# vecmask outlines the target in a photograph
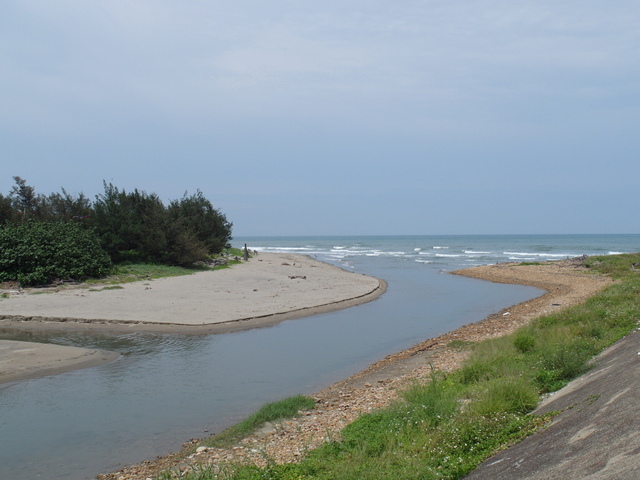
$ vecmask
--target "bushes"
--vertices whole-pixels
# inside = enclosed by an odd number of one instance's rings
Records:
[[[231,225],[223,214],[219,213],[200,192],[190,197],[186,195],[179,201],[173,201],[167,209],[158,196],[137,190],[129,193],[105,182],[105,192],[97,197],[90,222],[96,229],[102,241],[102,245],[115,262],[151,262],[185,266],[207,259],[208,255],[220,253],[225,247],[231,236]]]
[[[94,212],[89,223],[94,226],[104,248],[116,263],[127,262],[139,262],[162,263],[166,260],[168,247],[165,208],[160,199],[154,194],[149,194],[135,190],[129,193],[122,191],[110,184],[105,184],[105,193],[98,196],[94,205]]]
[[[210,255],[217,254],[226,248],[231,237],[232,224],[199,191],[190,197],[186,193],[181,200],[172,201],[167,208],[155,192],[150,194],[137,189],[127,192],[104,182],[104,192],[92,202],[82,194],[74,197],[62,188],[62,193],[54,193],[47,196],[39,194],[20,177],[14,177],[16,184],[7,197],[0,194],[0,225],[30,221],[65,221],[77,223],[95,231],[103,248],[115,263],[152,263],[183,266],[190,266],[199,261],[206,261]]]
[[[112,265],[109,257],[101,247],[99,240],[93,232],[73,223],[53,222],[30,222],[20,224],[6,224],[0,228],[0,281],[14,280],[23,285],[38,285],[48,283],[55,279],[83,279],[89,277],[102,277],[109,273]]]
[[[190,234],[194,239],[201,243],[207,251],[214,253],[222,252],[231,236],[232,224],[227,221],[226,217],[214,209],[210,201],[205,198],[202,192],[198,191],[195,195],[189,196],[185,193],[182,199],[171,202],[167,210],[169,218],[172,223]]]

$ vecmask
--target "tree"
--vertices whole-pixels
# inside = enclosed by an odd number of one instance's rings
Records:
[[[186,191],[184,195],[180,200],[175,200],[171,202],[168,208],[169,215],[171,219],[179,224],[194,235],[196,239],[203,243],[209,253],[216,254],[221,252],[227,245],[231,239],[232,223],[228,222],[225,215],[214,208],[210,201],[206,199],[199,189],[195,194],[189,197]]]
[[[11,199],[0,194],[0,226],[6,223],[14,221],[15,217],[15,213]]]
[[[164,262],[166,258],[168,243],[166,233],[166,210],[161,200],[154,194],[150,194],[136,189],[132,192],[121,191],[111,184],[104,183],[105,192],[97,196],[94,205],[94,213],[91,222],[102,241],[102,245],[116,263],[125,261]]]
[[[76,221],[85,220],[92,215],[93,211],[91,200],[81,193],[75,198],[62,188],[62,194],[58,193],[54,193],[50,194],[46,201],[48,207],[49,215],[53,218],[66,221],[72,220]]]
[[[12,187],[9,197],[12,201],[14,207],[22,217],[23,221],[27,219],[29,215],[34,215],[37,205],[37,198],[34,187],[28,186],[25,180],[18,176],[14,176],[13,178],[16,183],[16,185]]]

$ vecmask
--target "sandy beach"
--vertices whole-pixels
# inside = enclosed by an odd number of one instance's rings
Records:
[[[196,453],[191,453],[197,440],[186,443],[182,452],[126,468],[118,472],[98,476],[103,480],[136,480],[148,478],[167,468],[187,469],[194,464],[209,464],[228,461],[249,461],[263,466],[266,456],[278,462],[294,462],[307,451],[329,439],[338,437],[341,429],[362,414],[387,405],[397,397],[397,392],[414,381],[428,379],[433,368],[449,372],[459,368],[467,352],[456,347],[456,343],[476,341],[508,334],[540,315],[581,303],[613,281],[609,277],[591,275],[571,260],[537,265],[500,264],[466,269],[453,273],[484,280],[503,283],[514,283],[542,288],[547,292],[536,298],[502,310],[477,323],[470,324],[435,338],[427,339],[411,348],[385,358],[359,373],[315,394],[317,405],[315,409],[298,418],[268,426],[229,449],[201,449]]]
[[[0,327],[29,330],[96,329],[118,332],[149,331],[176,333],[218,333],[272,325],[283,320],[332,311],[374,300],[386,290],[386,283],[375,278],[350,272],[306,256],[289,254],[262,253],[242,264],[226,269],[196,273],[192,275],[123,284],[116,289],[106,289],[102,286],[19,290],[4,290],[7,297],[0,300]],[[113,360],[118,355],[75,348],[32,343],[27,350],[7,345],[0,352],[0,383],[54,373]]]
[[[0,340],[0,383],[6,383],[21,380],[51,375],[67,371],[99,365],[119,359],[120,354],[108,351],[19,341]]]

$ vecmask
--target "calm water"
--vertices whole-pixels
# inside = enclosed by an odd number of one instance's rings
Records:
[[[8,330],[0,331],[2,337],[117,350],[123,357],[113,364],[0,386],[0,477],[16,480],[51,479],[81,480],[177,449],[189,438],[205,436],[204,429],[217,432],[265,403],[294,394],[312,392],[360,370],[381,357],[485,316],[502,308],[538,295],[540,291],[526,287],[494,284],[445,274],[454,268],[512,260],[543,260],[595,254],[640,251],[640,235],[586,235],[582,236],[470,236],[239,238],[233,244],[263,251],[286,251],[307,254],[357,272],[384,278],[390,285],[387,293],[374,302],[338,312],[285,322],[273,327],[223,335],[178,335],[132,334],[114,336],[79,334],[18,334]]]

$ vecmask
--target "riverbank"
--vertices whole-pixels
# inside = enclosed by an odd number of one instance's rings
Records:
[[[185,468],[194,463],[217,463],[225,461],[247,461],[262,465],[267,457],[279,462],[293,462],[307,451],[321,444],[329,438],[336,438],[342,428],[354,420],[361,414],[387,405],[397,397],[397,391],[414,381],[429,377],[433,368],[448,371],[457,369],[467,352],[460,347],[468,343],[508,334],[538,316],[580,303],[611,283],[611,278],[590,274],[574,262],[564,261],[549,264],[533,265],[502,264],[470,269],[454,273],[488,280],[523,284],[545,289],[547,294],[501,311],[480,322],[468,325],[436,338],[429,339],[405,351],[389,356],[365,370],[316,394],[317,407],[299,418],[283,422],[279,425],[268,426],[229,449],[201,448],[198,453],[187,455],[194,450],[195,443],[188,443],[182,453],[161,458],[156,461],[130,467],[114,474],[102,475],[100,479],[146,479],[167,468]]]
[[[15,330],[98,330],[116,333],[142,331],[173,333],[222,333],[272,325],[284,320],[333,311],[371,301],[384,293],[387,284],[375,278],[353,273],[303,255],[264,253],[242,264],[226,269],[196,273],[192,275],[136,282],[115,286],[76,286],[4,291],[5,297],[0,300],[0,327]],[[89,355],[84,349],[23,342],[28,346],[29,355],[14,355],[14,349],[1,350],[0,383],[47,375],[112,361],[117,354]]]

